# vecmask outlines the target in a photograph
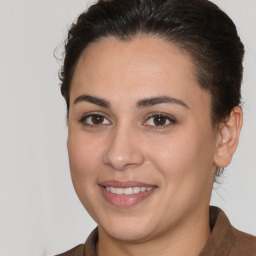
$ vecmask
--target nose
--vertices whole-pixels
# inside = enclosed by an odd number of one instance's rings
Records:
[[[103,160],[105,164],[111,167],[116,170],[123,170],[136,167],[142,165],[145,160],[139,134],[129,129],[119,127],[112,131],[111,135],[108,139],[108,145]]]

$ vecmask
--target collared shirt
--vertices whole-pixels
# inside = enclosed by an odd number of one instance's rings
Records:
[[[201,253],[200,252],[199,256],[256,256],[256,237],[237,230],[230,223],[227,217],[224,212],[220,209],[216,207],[210,206],[210,225],[212,232],[210,237]],[[96,228],[90,235],[84,244],[79,245],[68,251],[56,256],[96,256],[96,246],[98,239],[98,231]]]

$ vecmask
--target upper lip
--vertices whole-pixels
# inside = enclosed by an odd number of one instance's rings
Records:
[[[120,181],[112,180],[108,180],[99,183],[100,186],[109,187],[120,188],[137,187],[156,187],[156,185],[149,184],[137,181]]]

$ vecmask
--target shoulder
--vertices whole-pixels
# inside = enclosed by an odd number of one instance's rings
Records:
[[[84,256],[84,244],[81,244],[71,249],[70,250],[60,254],[56,255],[57,256]]]
[[[97,228],[93,230],[87,239],[85,243],[86,244],[81,244],[63,253],[56,255],[57,256],[96,256],[96,245],[98,241],[98,230]]]
[[[235,240],[230,252],[230,255],[239,255],[256,256],[256,237],[252,235],[248,234],[238,230],[233,227],[232,228],[232,232],[233,232],[235,236]]]
[[[233,227],[224,212],[219,208],[210,206],[210,226],[212,231],[211,235],[200,256],[207,256],[211,255],[222,256],[256,256],[256,237],[252,235],[242,232]]]

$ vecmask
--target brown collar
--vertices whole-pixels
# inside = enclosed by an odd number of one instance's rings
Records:
[[[256,256],[256,237],[239,231],[234,228],[230,223],[227,217],[224,212],[220,209],[214,206],[210,206],[210,225],[212,232],[210,237],[202,251],[199,256]],[[96,245],[98,241],[98,229],[96,228],[89,236],[85,244],[78,246],[63,254],[60,254],[60,256],[96,256]]]
[[[210,208],[210,225],[212,232],[210,237],[205,246],[203,250],[200,254],[199,256],[224,256],[229,255],[229,252],[235,242],[236,238],[231,225],[227,217],[223,211],[219,208],[212,206]]]

